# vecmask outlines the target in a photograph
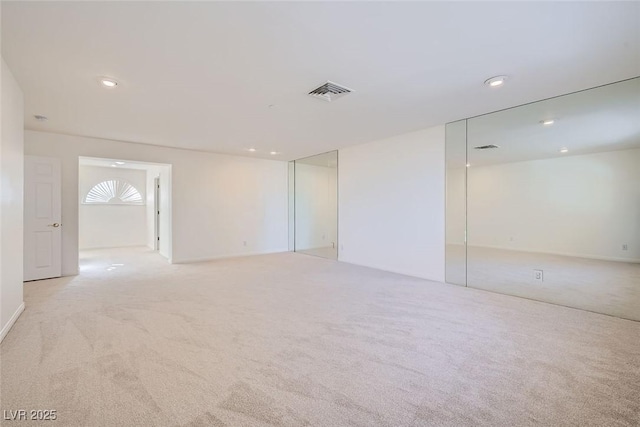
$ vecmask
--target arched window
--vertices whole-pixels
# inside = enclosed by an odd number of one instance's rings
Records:
[[[101,182],[92,187],[83,200],[85,204],[143,204],[143,200],[141,194],[134,186],[127,182],[119,179],[114,179]]]

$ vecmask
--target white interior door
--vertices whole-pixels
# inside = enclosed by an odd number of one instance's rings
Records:
[[[33,156],[25,156],[24,209],[24,281],[61,277],[61,226],[61,167],[59,159]]]
[[[159,251],[160,231],[160,217],[159,219],[160,211],[160,178],[157,176],[154,180],[154,242],[154,250]]]

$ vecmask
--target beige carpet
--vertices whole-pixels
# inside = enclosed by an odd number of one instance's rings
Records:
[[[26,284],[26,309],[1,346],[1,410],[56,409],[59,419],[37,425],[92,426],[382,426],[638,426],[640,422],[640,323],[478,290],[445,285],[299,254],[278,254],[187,265],[168,265],[158,255],[143,250],[95,251],[83,259],[81,276]],[[28,424],[3,421],[4,426]]]

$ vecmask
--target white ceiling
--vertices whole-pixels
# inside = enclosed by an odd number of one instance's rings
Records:
[[[251,156],[288,160],[386,137],[640,75],[640,2],[212,2],[2,2],[2,54],[25,92],[26,128],[39,130]],[[356,92],[331,103],[311,98],[306,93],[328,80],[350,87]],[[507,86],[493,90],[481,84],[486,78],[502,73],[510,76]],[[98,76],[114,76],[121,84],[114,90],[103,89],[97,82]],[[43,123],[33,120],[33,114],[47,115],[50,120]],[[254,146],[256,153],[243,151]]]
[[[166,166],[161,164],[131,161],[120,159],[94,158],[90,157],[79,157],[79,166],[111,167],[115,169],[127,169],[144,170],[153,172],[157,171],[159,166]],[[114,162],[125,162],[121,165],[117,164]]]

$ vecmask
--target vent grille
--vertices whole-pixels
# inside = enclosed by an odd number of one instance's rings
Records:
[[[328,101],[332,101],[344,96],[354,91],[353,90],[330,81],[327,81],[326,83],[308,93],[310,96]]]
[[[474,147],[474,149],[478,150],[495,149],[500,147],[498,145],[490,144],[488,145],[478,146]]]

